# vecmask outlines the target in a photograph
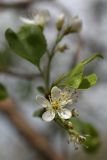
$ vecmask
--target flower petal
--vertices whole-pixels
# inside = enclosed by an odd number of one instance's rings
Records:
[[[39,15],[36,15],[36,17],[34,17],[35,24],[38,25],[44,25],[45,23],[45,21],[43,17]]]
[[[70,98],[67,102],[67,104],[73,104],[73,100],[71,99]]]
[[[44,108],[49,107],[50,107],[50,103],[49,102],[45,97],[41,96],[36,96],[36,100],[38,104],[42,105]]]
[[[48,23],[50,20],[50,14],[48,10],[42,10],[40,13],[40,15],[44,17],[45,23]]]
[[[48,122],[53,120],[55,116],[55,112],[53,110],[49,110],[45,112],[44,112],[42,116],[42,118],[43,120]]]
[[[53,100],[61,98],[60,97],[60,95],[61,91],[58,87],[54,86],[51,91],[51,96]]]
[[[58,111],[58,115],[63,119],[69,119],[72,115],[71,111],[67,109],[60,109],[62,110]]]
[[[35,24],[35,21],[27,18],[21,17],[20,16],[20,20],[25,23],[28,24]]]

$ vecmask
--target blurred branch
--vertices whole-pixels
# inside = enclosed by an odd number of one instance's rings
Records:
[[[29,143],[30,141],[31,146],[35,149],[42,155],[43,155],[43,158],[44,156],[46,160],[64,160],[60,155],[56,153],[52,147],[41,134],[40,134],[35,130],[33,130],[30,126],[25,120],[21,114],[17,111],[15,106],[14,105],[14,104],[10,98],[7,99],[2,101],[0,101],[0,110],[4,112],[12,123],[13,123],[18,130],[24,137]]]
[[[33,74],[35,73],[30,74],[20,73],[14,72],[10,70],[2,70],[1,68],[0,73],[1,74],[3,74],[14,77],[28,80],[32,80],[37,78],[41,78],[41,75],[39,74]]]
[[[32,2],[32,0],[24,0],[20,1],[22,0],[18,1],[18,0],[14,2],[7,2],[1,1],[0,4],[0,8],[15,8],[13,7],[19,8],[17,7],[21,8],[27,6],[29,6]]]

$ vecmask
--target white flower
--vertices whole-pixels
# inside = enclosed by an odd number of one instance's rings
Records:
[[[31,18],[27,18],[23,17],[20,18],[22,22],[27,23],[25,24],[29,24],[38,25],[43,27],[49,22],[50,18],[50,15],[48,10],[43,10],[41,11],[36,11],[33,13]]]
[[[63,91],[58,88],[59,87],[54,86],[51,91],[51,96],[49,98],[49,100],[48,100],[42,96],[37,96],[36,98],[37,102],[45,108],[46,108],[46,112],[43,113],[42,118],[43,120],[48,121],[52,121],[55,117],[56,114],[58,114],[60,118],[65,119],[69,119],[72,115],[72,114],[70,110],[66,108],[64,108],[68,103],[70,104],[74,103],[73,102],[70,92],[67,90],[63,90]]]

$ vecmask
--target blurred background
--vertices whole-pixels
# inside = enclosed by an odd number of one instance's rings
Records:
[[[105,0],[56,0],[0,0],[0,83],[4,84],[7,88],[9,94],[12,98],[15,103],[18,113],[22,115],[22,119],[20,119],[20,115],[14,115],[21,120],[24,118],[24,122],[25,126],[24,135],[20,134],[20,127],[14,122],[14,118],[10,118],[7,113],[0,111],[0,160],[35,160],[33,159],[41,160],[41,159],[45,160],[46,158],[37,151],[36,147],[32,146],[29,142],[31,140],[31,144],[33,139],[27,139],[26,133],[25,132],[29,132],[30,128],[34,131],[33,134],[34,136],[36,131],[40,133],[50,143],[54,150],[54,151],[63,156],[64,159],[69,160],[75,159],[78,160],[84,160],[88,159],[95,160],[107,160],[107,90],[107,54],[106,56],[107,48],[107,1]],[[49,45],[51,45],[55,38],[56,32],[55,27],[55,23],[56,19],[61,12],[65,12],[68,16],[73,14],[74,15],[79,15],[83,22],[83,28],[80,34],[78,36],[77,34],[70,36],[61,43],[67,42],[69,49],[62,56],[59,52],[55,57],[52,66],[52,73],[51,77],[53,81],[59,74],[64,73],[75,64],[75,61],[79,61],[95,53],[100,53],[104,56],[104,60],[100,61],[95,61],[88,65],[86,69],[87,73],[95,72],[98,76],[98,81],[97,85],[90,89],[82,92],[76,107],[80,114],[80,119],[85,122],[90,123],[97,129],[100,141],[96,150],[92,152],[87,152],[81,147],[77,150],[75,150],[73,145],[67,143],[67,138],[60,128],[53,123],[46,123],[41,120],[32,117],[32,114],[38,107],[35,101],[35,96],[39,93],[36,88],[38,86],[42,84],[41,78],[40,78],[38,70],[33,65],[17,56],[12,53],[7,44],[5,38],[5,31],[7,28],[11,28],[15,30],[18,30],[22,23],[20,20],[21,16],[29,15],[30,11],[36,9],[47,9],[50,11],[52,19],[50,24],[46,27],[45,33]],[[45,57],[43,57],[43,62],[46,63]],[[97,142],[94,140],[93,145]]]

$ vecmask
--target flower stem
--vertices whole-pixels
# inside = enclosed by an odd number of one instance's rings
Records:
[[[46,81],[45,76],[40,66],[39,64],[38,69],[40,72],[42,78],[46,86]]]
[[[48,54],[49,55],[49,59],[47,67],[46,80],[46,89],[48,90],[49,89],[50,79],[50,75],[51,63],[53,58],[55,54],[55,51],[56,47],[61,40],[62,40],[63,36],[64,35],[60,35],[60,32],[58,32],[56,40],[50,53],[52,53],[50,55]]]

